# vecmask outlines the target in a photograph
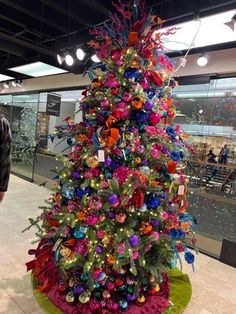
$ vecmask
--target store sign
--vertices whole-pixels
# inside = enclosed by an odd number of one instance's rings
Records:
[[[61,95],[55,94],[47,94],[46,112],[47,115],[60,116],[61,99]]]

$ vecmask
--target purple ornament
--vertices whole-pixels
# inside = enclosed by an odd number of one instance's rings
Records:
[[[98,245],[96,248],[96,253],[101,254],[103,251],[103,246],[102,245]]]
[[[162,147],[161,151],[163,154],[167,154],[169,151],[166,147]]]
[[[146,110],[151,110],[153,108],[153,104],[151,102],[147,101],[148,102],[145,102],[144,106]]]
[[[78,171],[74,170],[76,171],[73,171],[73,178],[76,179],[80,179],[80,175]]]
[[[114,219],[116,215],[115,212],[111,211],[108,212],[108,216],[110,219]]]
[[[105,166],[108,167],[112,164],[112,159],[108,157],[105,159]]]
[[[84,289],[81,285],[77,285],[74,289],[74,293],[77,294],[81,294],[84,290]]]
[[[144,165],[144,166],[148,165],[148,161],[146,160],[142,160],[142,165]]]
[[[133,235],[129,238],[129,242],[131,246],[137,246],[139,243],[139,237],[137,235]]]
[[[159,220],[152,218],[151,217],[150,222],[153,227],[155,227],[159,226],[160,222]]]
[[[127,295],[127,299],[130,303],[130,301],[134,301],[136,298],[137,297],[133,294],[129,294]]]
[[[115,194],[110,194],[107,199],[110,204],[113,205],[118,202],[118,198],[119,199],[117,195]]]

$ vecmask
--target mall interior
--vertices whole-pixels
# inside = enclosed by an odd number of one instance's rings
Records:
[[[93,38],[89,29],[108,21],[109,12],[114,13],[116,8],[110,0],[33,0],[0,0],[0,111],[9,121],[12,136],[11,165],[11,173],[8,190],[0,207],[1,216],[0,227],[0,313],[10,314],[77,313],[81,312],[58,311],[52,307],[46,310],[35,294],[32,284],[32,278],[25,265],[31,258],[27,252],[38,244],[35,242],[37,229],[31,229],[26,232],[22,232],[28,225],[28,217],[35,217],[41,213],[44,200],[49,200],[54,190],[58,176],[56,169],[63,167],[63,158],[71,152],[68,142],[55,137],[55,126],[62,125],[72,116],[78,125],[83,119],[80,109],[81,101],[85,97],[83,92],[91,83],[91,75],[86,69],[97,66],[101,61],[96,57],[96,50],[85,44]],[[195,228],[198,252],[195,256],[194,269],[187,263],[183,262],[182,272],[189,276],[191,283],[192,295],[188,305],[178,310],[170,310],[162,313],[177,314],[236,314],[236,308],[236,48],[236,1],[204,0],[146,0],[141,2],[145,10],[154,12],[164,20],[162,27],[158,30],[161,35],[164,52],[173,62],[176,69],[172,77],[178,82],[172,93],[176,109],[176,115],[172,125],[179,125],[181,129],[188,134],[187,140],[192,149],[191,153],[182,161],[188,184],[188,212],[196,218],[197,224]],[[59,100],[59,109],[57,113],[50,112],[50,98]],[[227,145],[227,157],[223,163],[222,150]],[[90,313],[111,313],[105,310]],[[130,1],[136,6],[141,1]],[[114,3],[128,3],[123,0]],[[210,159],[210,149],[214,159]],[[121,313],[119,309],[112,313]],[[149,313],[136,311],[131,313]]]

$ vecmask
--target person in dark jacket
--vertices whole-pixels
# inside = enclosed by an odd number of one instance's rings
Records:
[[[11,142],[11,135],[10,126],[8,120],[5,118],[0,114],[0,203],[1,203],[4,197],[5,192],[7,191],[10,173],[10,168],[11,160],[10,162]]]

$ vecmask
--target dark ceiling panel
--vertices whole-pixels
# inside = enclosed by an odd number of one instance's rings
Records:
[[[56,65],[56,53],[64,49],[78,45],[85,45],[91,38],[89,31],[90,26],[105,21],[108,17],[108,12],[114,12],[114,8],[111,0],[0,0],[0,36],[1,40],[0,49],[0,71],[4,71],[8,67],[24,64],[33,58],[34,60],[39,56],[46,59],[49,64]],[[146,6],[148,9],[152,8],[155,13],[167,21],[166,26],[193,19],[195,17],[208,15],[235,8],[236,6],[236,0],[163,0],[146,0]],[[81,66],[70,70],[77,73],[82,70]]]

